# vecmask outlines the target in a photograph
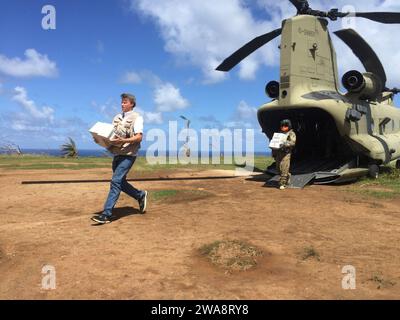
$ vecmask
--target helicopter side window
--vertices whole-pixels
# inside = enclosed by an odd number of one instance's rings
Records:
[[[379,118],[379,134],[382,135],[385,133],[385,124],[383,123],[383,119]]]
[[[388,125],[390,121],[391,123],[391,119],[387,117],[386,117],[382,119],[378,119],[380,120],[379,127],[379,133],[382,135],[386,134],[387,129],[387,125]]]

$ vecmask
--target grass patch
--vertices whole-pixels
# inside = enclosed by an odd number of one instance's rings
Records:
[[[11,155],[0,155],[0,168],[8,170],[36,170],[59,169],[71,169],[75,170],[97,168],[110,168],[112,159],[105,157],[70,158],[66,158],[50,156],[34,155],[23,155],[19,156]]]
[[[320,255],[316,249],[312,246],[310,246],[303,248],[300,255],[301,255],[302,260],[315,259],[318,261],[320,261]]]
[[[55,163],[49,164],[31,163],[33,164],[26,164],[9,167],[3,166],[0,165],[0,168],[4,168],[10,170],[42,170],[61,169],[78,170],[87,169],[104,168],[108,168],[111,166],[107,165],[99,165],[87,163],[88,164],[59,164]]]
[[[398,192],[392,191],[385,191],[367,190],[357,190],[356,192],[362,195],[367,197],[371,197],[379,199],[391,199],[395,198],[398,194]]]
[[[387,199],[392,199],[400,196],[400,170],[393,167],[385,167],[381,168],[382,172],[377,180],[365,177],[347,189],[350,191],[356,193],[360,195],[368,198]]]
[[[377,289],[386,288],[394,286],[396,284],[394,281],[385,279],[381,274],[375,274],[367,281],[370,281],[376,284],[377,285]]]
[[[150,191],[149,194],[150,199],[153,201],[174,200],[174,201],[179,200],[192,201],[201,199],[209,197],[213,195],[212,193],[206,191],[198,190],[181,190],[167,189],[165,190],[160,190]]]
[[[154,201],[157,201],[162,200],[167,198],[176,196],[176,195],[178,192],[178,190],[162,190],[158,191],[154,191],[150,192],[150,199]]]
[[[257,265],[257,258],[263,256],[263,252],[259,249],[242,241],[235,240],[231,241],[217,241],[204,245],[199,249],[200,253],[208,259],[212,264],[222,268],[229,272],[232,271],[243,271],[251,269]]]
[[[112,157],[96,157],[72,158],[67,158],[43,155],[27,155],[0,155],[0,169],[13,170],[40,170],[63,169],[71,169],[76,170],[83,169],[110,168],[112,163]],[[220,164],[212,164],[210,159],[210,164],[175,164],[171,163],[161,164],[149,164],[145,157],[138,157],[134,165],[134,169],[137,171],[151,171],[164,170],[183,169],[206,170],[214,169],[225,170],[233,170],[239,167],[244,167],[243,163],[234,164],[225,164],[223,158],[221,158]],[[262,156],[258,156],[254,158],[255,171],[262,171],[274,161],[271,157]]]

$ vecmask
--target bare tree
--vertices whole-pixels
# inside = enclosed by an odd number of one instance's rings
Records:
[[[16,144],[10,141],[4,141],[4,139],[1,145],[0,143],[0,153],[5,154],[14,154],[21,155],[23,154],[20,147]]]

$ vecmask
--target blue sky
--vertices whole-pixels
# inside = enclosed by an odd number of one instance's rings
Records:
[[[255,146],[257,151],[267,150],[267,141],[261,133],[256,118],[256,108],[269,101],[264,92],[265,83],[278,77],[278,57],[277,40],[257,52],[229,74],[222,74],[212,70],[228,55],[254,37],[279,27],[281,19],[292,15],[296,12],[287,0],[278,2],[267,0],[250,1],[228,0],[213,1],[185,0],[104,0],[100,1],[82,0],[10,1],[0,0],[0,122],[1,138],[14,142],[25,148],[58,148],[70,135],[81,149],[97,149],[87,130],[97,121],[110,122],[114,114],[119,111],[119,95],[123,92],[132,92],[137,96],[139,110],[145,116],[145,129],[157,128],[168,129],[168,120],[178,120],[181,127],[185,124],[178,118],[182,114],[191,119],[193,128],[254,128],[256,132]],[[385,26],[375,23],[360,22],[355,28],[373,44],[388,38],[400,30],[399,26]],[[400,45],[395,43],[376,50],[386,66],[391,83],[399,85],[400,75],[387,65],[398,62]],[[361,67],[348,49],[338,44],[338,56],[342,71]],[[49,4],[56,8],[56,30],[42,30],[42,7]],[[367,1],[362,11],[376,9],[400,11],[400,7],[392,1]],[[330,9],[328,3],[334,3],[340,8],[352,1],[320,1],[313,1],[315,7]],[[333,30],[341,28],[338,22],[332,24]],[[398,47],[388,55],[387,48]],[[379,39],[376,34],[382,31]]]

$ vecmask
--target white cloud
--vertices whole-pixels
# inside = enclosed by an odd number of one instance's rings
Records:
[[[69,122],[69,126],[65,128],[63,120],[55,120],[55,110],[48,106],[38,107],[34,100],[29,99],[27,91],[24,87],[15,87],[13,91],[12,101],[15,102],[22,108],[14,112],[3,114],[3,116],[6,120],[7,133],[8,132],[12,133],[14,137],[26,137],[21,139],[26,141],[27,133],[30,140],[45,136],[50,139],[59,130],[75,128],[79,127],[84,122],[80,122],[75,119]]]
[[[162,124],[163,122],[162,115],[160,112],[156,113],[150,112],[145,112],[144,114],[144,118],[146,122],[146,123],[153,124]]]
[[[148,112],[138,107],[135,107],[136,111],[143,116],[145,124],[162,124],[163,122],[162,112]]]
[[[14,90],[14,95],[12,99],[14,101],[24,108],[27,113],[27,115],[35,119],[42,119],[51,122],[54,120],[54,111],[51,107],[45,106],[41,108],[37,107],[33,100],[29,100],[26,89],[22,87],[16,87]]]
[[[158,86],[155,90],[154,95],[154,99],[156,106],[156,110],[160,112],[172,112],[177,110],[184,109],[189,106],[189,102],[181,96],[180,89],[176,87],[170,83],[165,83]]]
[[[9,58],[3,55],[0,55],[0,72],[14,77],[33,77],[37,76],[48,77],[54,77],[58,75],[57,67],[55,62],[51,61],[47,56],[39,53],[34,49],[27,49],[25,52],[25,60],[17,57],[13,58]]]
[[[133,71],[128,71],[121,77],[121,81],[120,82],[124,84],[138,84],[142,82],[142,77],[137,73]]]
[[[48,140],[61,141],[65,141],[69,137],[77,137],[88,136],[88,124],[81,119],[76,117],[72,118],[56,119],[53,123],[47,122],[42,119],[37,119],[27,116],[27,114],[23,112],[16,112],[14,113],[9,113],[4,115],[6,125],[5,130],[12,138],[12,140],[21,141],[22,144],[28,145],[36,140],[41,144],[47,145]],[[44,136],[46,140],[42,140]]]
[[[337,37],[333,33],[334,31],[351,27],[357,31],[370,45],[377,54],[386,70],[388,81],[388,86],[395,86],[400,84],[400,73],[392,66],[397,66],[400,58],[400,43],[397,41],[393,41],[393,34],[398,34],[400,31],[400,24],[385,24],[379,23],[363,18],[354,18],[350,19],[340,19],[336,22],[330,22],[329,27],[337,56],[340,78],[347,71],[354,69],[364,72],[364,68],[358,59],[348,47]],[[310,3],[313,9],[322,10],[328,10],[332,8],[337,8],[341,11],[347,12],[350,5],[358,12],[400,12],[400,5],[399,1],[389,0],[368,0],[358,1],[338,0],[334,1],[314,0]],[[267,9],[270,0],[259,0]]]
[[[46,130],[46,125],[41,125],[37,123],[33,122],[29,122],[29,120],[25,118],[20,119],[16,118],[13,118],[11,122],[11,128],[16,131],[25,132],[40,132]]]
[[[156,87],[162,84],[163,82],[158,76],[151,71],[149,70],[144,70],[139,73],[138,73],[141,79],[149,85],[153,87]]]
[[[124,74],[121,78],[121,82],[126,83],[138,84],[139,83],[144,82],[148,85],[153,88],[153,95],[156,113],[163,112],[171,112],[187,108],[190,104],[188,100],[183,97],[179,89],[173,84],[169,82],[163,81],[156,75],[152,72],[148,70],[138,72],[134,71],[129,71]]]
[[[257,117],[257,109],[248,105],[245,101],[241,101],[238,106],[237,108],[235,117],[238,119],[242,119],[246,120],[249,119],[253,119]]]
[[[226,122],[224,125],[229,128],[257,128],[260,126],[259,125],[257,121],[257,109],[248,105],[245,101],[240,101],[240,102],[231,118],[231,121]]]
[[[21,108],[14,108],[15,111],[0,112],[0,130],[6,134],[1,137],[1,140],[6,139],[10,140],[22,146],[29,147],[35,146],[40,148],[44,147],[49,148],[58,148],[58,142],[66,141],[67,137],[71,137],[79,143],[76,139],[87,140],[90,135],[88,132],[89,124],[77,116],[72,117],[60,118],[55,116],[55,110],[49,106],[38,107],[35,101],[29,99],[27,90],[22,87],[14,88],[11,100],[18,104]]]
[[[104,103],[100,104],[95,101],[91,102],[92,107],[109,122],[118,114],[121,113],[121,109],[117,102],[113,99],[109,99]],[[145,124],[163,124],[162,112],[150,112],[146,111],[137,105],[133,111],[137,112],[144,117]]]
[[[184,62],[192,64],[202,70],[205,82],[212,83],[226,79],[225,73],[214,71],[215,67],[236,50],[255,37],[280,27],[282,19],[293,16],[297,11],[289,1],[263,0],[256,1],[260,14],[266,18],[260,21],[252,14],[247,1],[240,0],[201,1],[197,0],[131,0],[131,9],[151,18],[158,26],[165,43],[165,50],[175,56],[179,62]],[[355,18],[356,24],[354,28],[369,42],[381,59],[386,69],[390,86],[400,85],[400,74],[396,67],[400,58],[400,42],[394,40],[393,35],[400,33],[400,25],[387,25],[360,18]],[[279,66],[279,50],[276,48],[280,40],[278,39],[252,54],[239,65],[239,77],[246,80],[254,78],[261,65]],[[334,7],[340,10],[346,6],[353,5],[359,12],[374,11],[391,11],[400,12],[400,1],[388,0],[379,1],[375,0],[354,1],[342,0],[333,1],[319,0],[314,0],[310,2],[313,8],[319,10],[328,10]],[[363,69],[361,64],[351,51],[336,36],[332,35],[337,54],[340,73],[353,69]],[[339,19],[338,22],[330,22],[330,30],[334,31],[346,27],[345,23],[349,19]],[[252,9],[257,10],[257,6]]]
[[[151,71],[149,70],[143,70],[138,72],[133,70],[132,71],[128,71],[123,74],[120,79],[121,84],[122,83],[131,84],[136,84],[143,83],[143,82],[153,87],[155,87],[159,86],[163,84],[163,81],[156,75]]]
[[[259,64],[257,61],[257,60],[250,56],[241,64],[241,67],[239,71],[239,76],[244,80],[251,80],[255,79],[257,68],[258,70]]]
[[[280,27],[280,17],[277,5],[270,6],[271,13],[275,21],[259,21],[253,17],[250,9],[246,6],[244,1],[236,0],[203,1],[195,0],[182,1],[178,0],[131,0],[131,9],[153,19],[159,27],[165,43],[165,50],[174,55],[181,61],[192,64],[202,69],[205,81],[210,83],[221,81],[227,76],[223,73],[214,70],[227,56],[255,37]],[[240,66],[240,76],[247,79],[251,79],[260,64],[273,65],[278,62],[277,57],[278,49],[273,50],[261,49],[254,54],[252,63],[245,61]]]
[[[206,116],[201,116],[197,119],[200,121],[206,124],[206,128],[221,128],[222,126],[222,124],[220,120],[217,120],[215,116],[213,115],[208,115]]]
[[[112,120],[114,116],[120,112],[121,112],[121,108],[118,105],[113,99],[110,99],[105,102],[106,103],[100,104],[95,101],[92,101],[91,104],[94,109],[100,114],[108,120]]]
[[[398,86],[400,83],[400,75],[396,67],[400,58],[400,43],[397,41],[393,41],[393,34],[398,34],[400,31],[400,25],[381,24],[373,21],[361,18],[354,18],[355,24],[352,26],[370,45],[377,54],[386,70],[388,81],[388,86]],[[364,72],[364,69],[362,65],[352,52],[340,39],[333,35],[333,40],[338,58],[338,64],[341,78],[344,72],[354,69]],[[391,11],[400,12],[400,3],[396,1],[384,1],[379,4],[378,1],[370,0],[365,0],[361,2],[354,2],[355,9],[360,12],[377,11]],[[342,19],[342,21],[331,24],[331,31],[335,31],[341,29],[350,27],[346,23],[348,23],[350,19]],[[345,0],[335,1],[336,6],[340,8],[350,4]],[[327,7],[322,5],[321,1],[317,1],[322,8]]]
[[[120,79],[120,83],[133,84],[145,83],[153,89],[154,111],[150,112],[140,110],[144,117],[145,122],[153,124],[162,124],[163,120],[162,113],[167,112],[172,112],[186,108],[190,105],[189,101],[182,96],[180,89],[173,84],[162,80],[155,74],[149,70],[135,71],[131,70],[126,72]],[[137,109],[139,113],[140,108]]]

